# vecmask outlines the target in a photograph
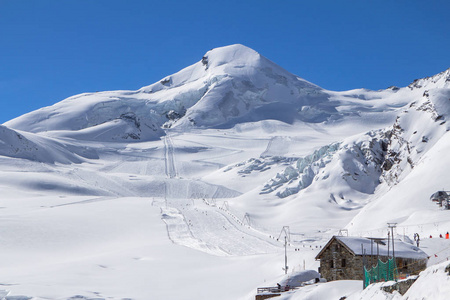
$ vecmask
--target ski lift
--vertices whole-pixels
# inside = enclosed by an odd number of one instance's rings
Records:
[[[448,191],[439,191],[431,195],[430,200],[437,203],[441,208],[442,206],[446,209],[449,209],[450,207],[450,196]]]

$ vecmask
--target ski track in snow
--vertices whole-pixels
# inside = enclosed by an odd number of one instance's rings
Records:
[[[165,207],[161,207],[162,218],[166,225],[169,237],[174,243],[208,253],[220,256],[229,255],[247,255],[278,252],[280,245],[269,238],[267,234],[259,232],[239,222],[236,216],[230,218],[231,212],[224,212],[215,206],[211,206],[209,202],[205,199],[187,199],[171,198],[169,195],[173,188],[167,181],[165,184]],[[177,171],[175,153],[177,153],[172,139],[168,133],[164,138],[164,155],[166,175],[170,181],[177,177]],[[211,196],[214,198],[218,190]]]
[[[289,146],[289,139],[286,137],[279,136],[275,136],[270,139],[266,148],[263,153],[261,153],[260,157],[273,156],[282,156],[288,152]]]
[[[281,245],[269,238],[268,234],[260,232],[238,221],[237,217],[230,212],[222,210],[203,199],[196,199],[188,202],[184,199],[171,199],[167,201],[167,208],[161,207],[164,222],[167,224],[168,234],[171,240],[176,243],[182,245],[212,254],[221,256],[226,255],[230,255],[237,256],[279,252]]]
[[[64,206],[72,205],[87,204],[96,202],[114,200],[118,198],[116,197],[99,197],[95,198],[72,202],[61,204],[49,206],[50,208],[54,208]]]
[[[174,145],[169,133],[166,130],[166,134],[163,139],[164,141],[165,152],[164,150],[165,157],[165,170],[167,177],[171,178],[175,178],[179,175],[177,175],[177,171],[175,163],[174,152]]]

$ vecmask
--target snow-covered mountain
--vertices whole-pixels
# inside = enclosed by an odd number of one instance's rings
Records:
[[[104,92],[76,95],[51,106],[40,109],[5,123],[9,127],[35,133],[46,133],[56,136],[80,139],[110,141],[115,140],[154,140],[163,135],[163,128],[178,128],[183,131],[192,128],[231,128],[240,123],[253,122],[270,119],[291,124],[298,120],[313,123],[338,120],[344,117],[382,111],[386,112],[406,103],[385,103],[373,100],[395,92],[391,89],[383,92],[355,91],[348,93],[331,93],[288,72],[253,50],[241,45],[233,45],[208,51],[199,62],[163,79],[159,82],[142,88],[137,91],[124,91]]]
[[[429,200],[431,193],[447,188],[448,153],[450,146],[450,69],[434,76],[416,80],[410,86],[376,91],[362,89],[340,92],[326,90],[290,73],[253,50],[241,45],[233,45],[208,51],[194,64],[153,84],[134,91],[112,91],[77,95],[12,120],[0,126],[0,186],[2,190],[0,228],[0,277],[12,294],[24,294],[47,299],[150,299],[250,299],[256,286],[280,280],[285,245],[276,239],[287,232],[283,226],[290,227],[290,269],[318,268],[314,256],[332,235],[345,228],[353,235],[385,236],[387,222],[398,222],[398,232],[407,235],[420,232],[422,236],[435,235],[450,230],[450,215]],[[144,288],[142,278],[155,283]],[[211,280],[214,276],[221,278],[221,283]],[[227,294],[218,293],[226,286]],[[181,288],[172,289],[175,281]],[[235,276],[237,270],[244,275]]]

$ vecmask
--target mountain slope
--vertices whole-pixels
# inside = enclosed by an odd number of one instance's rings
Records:
[[[118,91],[83,94],[71,97],[52,106],[40,109],[5,123],[9,127],[35,133],[44,133],[58,137],[67,137],[86,140],[121,141],[154,140],[164,135],[163,128],[177,128],[184,130],[191,128],[230,128],[240,123],[259,121],[269,119],[277,120],[290,124],[297,121],[316,123],[341,119],[345,116],[361,116],[370,112],[389,111],[394,110],[407,103],[397,103],[396,107],[391,108],[385,103],[375,100],[394,93],[394,91],[351,93],[346,94],[329,92],[288,72],[253,50],[241,45],[233,45],[211,50],[204,55],[201,61],[138,91]]]
[[[450,70],[414,82],[407,87],[373,91],[362,89],[338,92],[325,90],[292,74],[245,46],[233,45],[208,51],[199,62],[138,91],[113,91],[77,95],[10,121],[0,128],[0,186],[4,194],[0,202],[0,233],[3,284],[15,294],[22,293],[46,299],[73,299],[82,298],[133,299],[162,298],[227,299],[228,293],[217,293],[214,287],[226,286],[233,298],[253,298],[256,285],[280,282],[285,251],[289,254],[289,270],[318,267],[314,257],[331,236],[346,228],[351,235],[385,236],[386,222],[399,222],[398,231],[410,236],[417,231],[423,236],[435,235],[450,225],[450,215],[428,200],[436,190],[446,189],[450,122]],[[146,289],[139,289],[140,280],[152,281],[165,280]],[[249,280],[236,279],[236,270],[246,268]],[[211,274],[220,275],[220,280],[203,287],[203,281],[211,280]],[[163,289],[173,288],[172,279],[180,285],[177,291],[168,292]],[[290,238],[285,250],[283,240],[287,232]],[[56,281],[59,288],[49,292]]]
[[[65,143],[52,139],[39,136],[31,133],[23,132],[18,132],[0,124],[0,155],[8,157],[26,159],[38,162],[49,163],[61,163],[65,164],[80,163],[88,159],[98,159],[98,156],[95,150],[84,146]]]

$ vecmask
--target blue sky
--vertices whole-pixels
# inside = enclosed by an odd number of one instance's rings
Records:
[[[415,79],[436,74],[450,67],[449,51],[450,47],[449,20],[450,0],[418,1],[387,0],[367,1],[361,0],[297,1],[277,0],[180,1],[52,0],[0,0],[0,123],[41,107],[51,105],[72,95],[85,92],[126,89],[134,90],[154,82],[200,60],[204,53],[212,48],[238,43],[248,46],[295,74],[329,90],[346,90],[356,88],[382,89],[392,85],[405,86]]]

